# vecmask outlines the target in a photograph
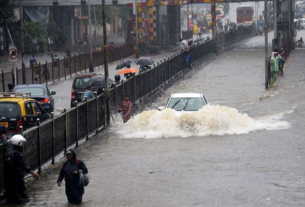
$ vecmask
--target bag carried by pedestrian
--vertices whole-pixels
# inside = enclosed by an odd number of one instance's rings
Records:
[[[79,186],[88,186],[88,185],[90,181],[90,176],[88,174],[84,174],[81,169],[80,171],[79,169]],[[80,162],[81,161],[77,160],[78,165],[80,166]]]

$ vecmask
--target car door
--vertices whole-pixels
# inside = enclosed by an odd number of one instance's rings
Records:
[[[35,114],[34,109],[32,103],[32,101],[28,101],[24,103],[25,105],[25,110],[26,114],[24,118],[23,117],[24,121],[24,130],[25,130],[34,126],[36,126],[37,118]]]
[[[34,110],[36,121],[39,117],[40,122],[43,122],[50,118],[46,112],[44,110],[37,102],[33,101],[32,104]]]

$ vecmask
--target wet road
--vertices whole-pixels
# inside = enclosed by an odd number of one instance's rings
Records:
[[[85,191],[83,206],[108,206],[112,207],[131,206],[182,206],[304,206],[305,180],[305,168],[304,164],[305,150],[304,130],[305,100],[304,92],[305,86],[304,56],[305,50],[295,50],[286,62],[287,66],[283,77],[279,78],[276,86],[268,91],[264,90],[264,54],[262,50],[249,50],[233,49],[220,55],[190,78],[181,81],[167,90],[149,109],[154,109],[165,104],[169,94],[177,92],[202,92],[210,104],[211,114],[204,110],[195,113],[194,118],[204,114],[208,124],[197,118],[197,123],[190,117],[183,120],[184,124],[191,120],[199,133],[181,127],[181,120],[169,112],[170,116],[161,116],[163,112],[156,115],[134,117],[125,127],[118,121],[102,138],[91,142],[78,151],[78,158],[83,159],[87,165],[91,176],[91,182]],[[68,206],[63,187],[59,188],[56,183],[59,168],[58,165],[51,174],[34,183],[29,192],[32,202],[26,206]],[[200,127],[206,128],[205,133],[200,131]],[[221,135],[214,135],[221,131]],[[150,136],[151,131],[156,133]]]

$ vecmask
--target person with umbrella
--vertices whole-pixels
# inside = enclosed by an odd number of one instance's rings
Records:
[[[133,73],[138,72],[139,72],[139,70],[134,68],[127,68],[120,70],[118,73],[118,75],[123,74],[125,75],[123,76],[127,78],[125,79],[129,79]]]
[[[127,59],[125,60],[124,60],[117,65],[116,70],[117,70],[121,69],[125,67],[130,68],[131,66],[132,60],[128,59]]]
[[[151,66],[149,66],[155,63],[154,60],[150,59],[152,58],[144,57],[139,58],[137,61],[134,62],[138,65],[140,65],[140,70],[141,72],[146,70],[151,69]]]

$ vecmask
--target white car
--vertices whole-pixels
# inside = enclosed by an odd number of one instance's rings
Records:
[[[301,18],[303,19],[300,19],[300,25],[301,29],[305,29],[305,18]]]
[[[177,111],[197,111],[207,104],[207,102],[203,94],[197,93],[174,93],[176,94],[172,94],[167,103],[166,106],[162,106],[158,108],[161,111],[167,108],[169,108],[173,109]]]

